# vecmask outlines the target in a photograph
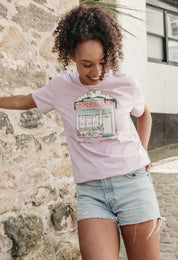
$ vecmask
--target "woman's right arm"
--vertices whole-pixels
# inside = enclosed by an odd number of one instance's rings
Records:
[[[21,95],[5,97],[0,97],[0,108],[7,109],[21,110],[25,110],[37,107],[35,102],[34,101],[32,97],[32,94],[28,94],[30,95]]]

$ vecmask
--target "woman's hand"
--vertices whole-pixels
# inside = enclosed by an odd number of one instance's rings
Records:
[[[151,171],[151,164],[148,164],[146,167],[146,171],[149,172]]]

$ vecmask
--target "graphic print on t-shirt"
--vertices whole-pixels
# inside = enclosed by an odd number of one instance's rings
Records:
[[[95,90],[85,94],[81,96],[75,101],[74,106],[75,111],[76,109],[77,119],[77,134],[78,138],[92,138],[107,137],[114,136],[117,132],[115,120],[115,110],[117,107],[117,100],[113,98],[109,95],[104,94],[99,90]]]

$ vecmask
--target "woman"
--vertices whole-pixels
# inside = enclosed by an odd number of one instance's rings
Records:
[[[65,69],[71,60],[76,64],[77,72],[65,71],[59,74],[44,87],[29,95],[0,98],[0,107],[8,109],[27,109],[38,107],[41,112],[45,114],[54,109],[60,113],[63,119],[64,128],[72,161],[74,180],[77,185],[78,210],[77,208],[79,243],[83,260],[116,260],[119,256],[119,230],[121,231],[129,260],[159,260],[159,222],[161,218],[158,203],[149,172],[149,160],[147,152],[151,129],[151,116],[145,104],[141,89],[136,79],[130,75],[118,73],[118,60],[122,60],[122,38],[120,28],[117,22],[117,17],[107,9],[94,6],[80,5],[69,12],[59,23],[54,33],[55,41],[54,51],[58,53],[58,57]],[[132,122],[130,114],[137,117],[137,132]]]

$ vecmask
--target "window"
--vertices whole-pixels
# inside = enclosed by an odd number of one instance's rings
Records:
[[[150,61],[161,62],[174,65],[178,65],[178,13],[167,10],[164,9],[166,8],[151,6],[153,5],[147,5],[146,19],[147,27],[147,42],[148,60]]]
[[[166,3],[172,6],[177,7],[178,7],[178,3],[177,0],[161,0],[161,1]]]
[[[168,28],[168,45],[169,61],[176,62],[178,62],[178,15],[167,14]]]

